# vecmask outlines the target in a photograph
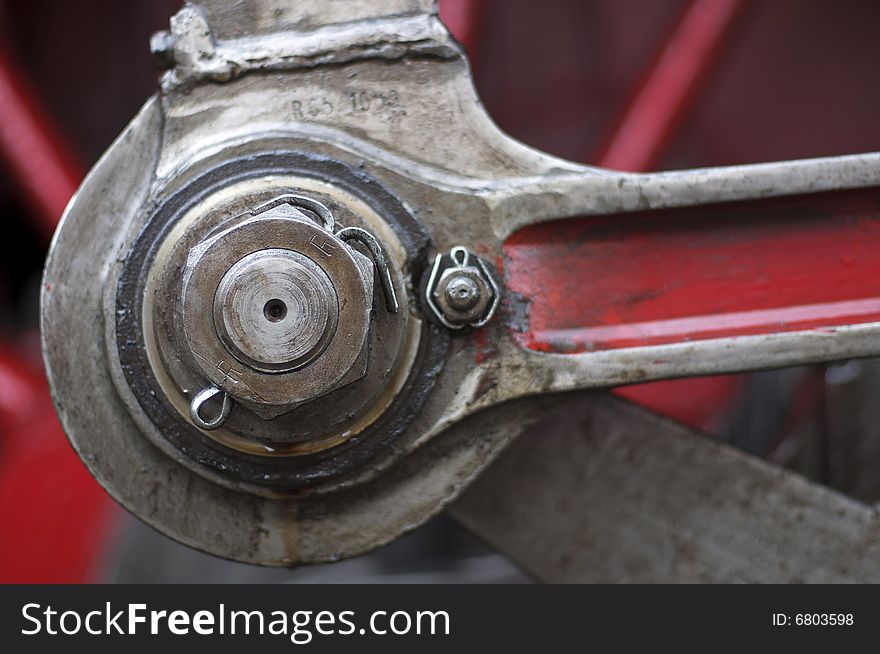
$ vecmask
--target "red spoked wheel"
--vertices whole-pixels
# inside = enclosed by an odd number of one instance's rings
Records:
[[[777,188],[749,188],[747,201],[698,197],[695,209],[645,209],[557,221],[517,230],[506,240],[503,265],[510,290],[530,302],[528,326],[516,337],[524,349],[562,355],[748,337],[772,341],[756,356],[719,368],[709,362],[720,351],[706,352],[703,362],[660,375],[670,377],[848,358],[848,350],[833,351],[820,335],[877,322],[880,311],[873,248],[880,224],[874,187],[840,190],[830,171],[827,190],[810,185],[822,174],[804,165],[766,171]],[[863,98],[869,85],[857,81],[858,66],[848,67],[852,87],[821,95],[810,87],[804,95],[821,96],[848,128],[834,135],[809,133],[810,111],[792,112],[790,135],[766,137],[780,128],[760,123],[753,105],[737,110],[730,97],[744,98],[743,75],[766,60],[768,23],[788,18],[781,8],[749,7],[743,1],[709,0],[651,5],[659,20],[633,25],[625,3],[566,3],[536,19],[529,3],[441,2],[441,14],[470,51],[482,97],[497,120],[510,133],[551,152],[611,168],[636,171],[874,150],[869,117],[880,98]],[[4,542],[9,579],[84,580],[93,568],[111,509],[64,444],[38,377],[19,376],[19,363],[10,362],[5,386],[16,408],[19,428],[8,427],[2,506],[8,507],[7,523],[19,523],[39,505],[42,518]],[[753,451],[797,462],[791,447],[819,448],[804,470],[828,483],[835,448],[827,442],[829,429],[804,439],[817,407],[841,406],[829,403],[813,370],[757,383],[780,393],[769,409],[778,414],[764,432],[737,428],[731,412],[743,410],[755,380],[724,376],[619,388],[616,393],[695,427],[708,428]],[[36,232],[46,234],[78,182],[78,169],[48,121],[6,55],[0,87],[0,140],[8,167],[33,211]],[[575,574],[571,569],[535,565],[540,543],[506,543],[507,534],[485,528],[488,497],[514,472],[523,478],[516,448],[482,484],[483,500],[460,504],[459,517],[546,579]],[[644,440],[621,443],[622,436],[608,442],[605,462],[614,470],[612,452],[633,448],[652,461],[671,456],[678,466],[706,464],[679,439],[671,437],[664,450],[650,456]],[[728,483],[766,483],[763,473],[733,457],[729,466],[745,472]],[[596,425],[611,432],[616,418],[625,425],[629,407],[616,413],[593,407]],[[72,558],[58,560],[31,544],[65,540]],[[816,5],[799,17],[798,25],[822,27],[828,7]],[[60,445],[57,465],[49,455],[14,454],[34,443]],[[617,477],[595,476],[590,498],[601,502]],[[523,42],[552,49],[569,68],[552,66]],[[734,510],[713,495],[707,503],[721,520],[734,520]],[[673,189],[684,194],[714,180],[709,172]],[[56,480],[41,493],[27,465],[46,469],[39,478]],[[635,574],[610,566],[622,578],[655,573],[646,560]],[[608,27],[587,39],[576,21]],[[766,95],[774,80],[767,71],[753,82]],[[618,508],[636,506],[641,490],[634,487]],[[803,498],[786,486],[772,496],[801,502]],[[831,506],[853,521],[864,519],[854,508]],[[579,48],[604,55],[586,67]],[[670,487],[670,495],[699,492],[703,486]],[[787,69],[795,77],[812,65],[796,60]],[[72,519],[78,528],[49,517],[53,510]],[[654,473],[653,484],[675,473],[672,467]],[[655,205],[674,192],[655,187]],[[555,525],[542,524],[540,531],[552,540]],[[626,379],[609,379],[609,385],[641,379],[637,373]],[[844,49],[837,65],[855,60]],[[836,480],[839,486],[858,485],[852,478]],[[575,36],[560,38],[568,21]],[[737,68],[737,54],[753,53]],[[632,56],[614,56],[634,44]]]

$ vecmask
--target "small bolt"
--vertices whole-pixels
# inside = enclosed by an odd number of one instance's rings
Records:
[[[451,307],[458,311],[463,312],[470,310],[480,301],[481,296],[480,289],[473,279],[464,275],[453,274],[446,282],[445,292],[447,301]]]
[[[427,306],[438,321],[450,329],[461,329],[465,327],[482,327],[492,318],[500,302],[501,290],[493,274],[481,258],[462,247],[455,247],[446,255],[438,254],[428,280],[425,298]]]

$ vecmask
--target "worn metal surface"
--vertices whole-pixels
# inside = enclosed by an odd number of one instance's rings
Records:
[[[306,365],[313,358],[321,354],[335,331],[338,314],[338,301],[331,281],[312,260],[288,250],[279,249],[262,251],[244,258],[227,271],[217,289],[215,304],[215,321],[228,349],[250,366],[269,371],[283,371]]]
[[[258,5],[243,10],[231,3],[206,1],[184,7],[172,20],[170,38],[173,42],[173,59],[177,65],[162,81],[166,90],[207,80],[225,82],[251,72],[267,72],[345,63],[361,59],[396,60],[411,55],[451,58],[457,56],[457,50],[437,16],[427,12],[434,3],[430,0],[411,2],[357,3],[333,1],[320,3],[316,8],[299,7],[290,3],[261,1]]]
[[[615,173],[569,163],[532,150],[502,135],[485,114],[471,85],[466,61],[424,1],[348,2],[283,3],[214,1],[187,5],[172,25],[175,67],[163,76],[162,92],[151,100],[86,181],[65,217],[47,264],[43,295],[44,349],[55,400],[67,433],[94,475],[125,507],[177,540],[229,558],[280,566],[333,560],[375,547],[418,525],[456,496],[519,431],[557,400],[538,395],[638,381],[880,354],[880,323],[841,312],[827,322],[750,332],[734,329],[693,342],[686,332],[664,342],[553,355],[524,348],[521,335],[531,329],[530,301],[519,282],[508,240],[521,227],[570,216],[604,216],[626,222],[625,212],[709,205],[706,222],[723,203],[880,186],[880,154],[647,175]],[[211,235],[218,222],[195,219],[207,215],[233,219],[282,194],[309,196],[331,208],[340,226],[366,229],[381,244],[396,296],[375,293],[365,375],[284,415],[238,404],[221,428],[204,433],[189,422],[190,399],[205,386],[205,374],[221,388],[232,371],[200,366],[168,336],[181,327],[172,307],[188,252]],[[453,335],[421,318],[417,297],[433,256],[461,244],[497,266],[515,288],[495,318],[482,329]],[[587,277],[571,300],[601,309],[618,298],[592,300]],[[739,236],[746,249],[765,235],[760,231]],[[348,246],[370,257],[370,244],[347,241]],[[830,229],[846,229],[845,222],[830,220]],[[270,238],[260,249],[280,247]]]
[[[798,582],[874,582],[880,581],[880,514],[874,509],[606,394],[575,397],[512,444],[450,508],[455,517],[492,545],[505,552],[538,579],[551,582],[742,582],[765,583]]]

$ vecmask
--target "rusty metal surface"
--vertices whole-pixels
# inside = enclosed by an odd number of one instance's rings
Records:
[[[742,582],[765,583],[802,582],[880,582],[880,513],[875,509],[605,394],[573,397],[564,408],[547,416],[509,447],[450,508],[455,518],[520,564],[538,579],[550,582]]]
[[[470,80],[467,62],[425,1],[344,3],[354,11],[339,25],[341,3],[215,2],[187,5],[172,23],[174,67],[164,74],[162,88],[92,172],[66,213],[46,268],[42,298],[44,351],[56,405],[70,438],[91,471],[115,498],[146,522],[181,542],[228,558],[276,566],[337,560],[376,547],[421,524],[450,501],[523,429],[561,399],[542,395],[622,383],[880,354],[880,323],[836,325],[825,331],[792,331],[567,355],[544,354],[523,349],[514,337],[528,317],[514,296],[483,329],[454,334],[423,319],[418,297],[433,256],[462,244],[487,261],[503,263],[503,241],[520,227],[557,218],[705,204],[880,185],[880,154],[646,175],[615,173],[569,163],[527,148],[502,134],[484,113]],[[202,204],[236,216],[291,190],[332,205],[342,226],[368,229],[382,245],[395,289],[400,312],[374,310],[365,375],[291,412],[269,416],[233,410],[223,428],[203,434],[189,420],[188,394],[203,387],[204,369],[195,377],[192,353],[158,331],[151,350],[150,316],[178,325],[176,277],[192,249],[211,232],[183,229]],[[289,444],[288,450],[244,450],[268,442]],[[735,457],[730,464],[748,477],[752,464]],[[174,256],[161,257],[168,244],[179,244]],[[325,448],[295,449],[304,440]]]

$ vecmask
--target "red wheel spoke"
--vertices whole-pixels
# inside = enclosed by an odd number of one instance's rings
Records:
[[[439,16],[455,37],[464,46],[472,62],[475,57],[478,33],[483,9],[483,0],[442,0],[439,4]]]
[[[66,205],[76,190],[82,177],[74,158],[64,145],[60,137],[40,108],[7,54],[0,48],[0,156],[6,163],[32,208],[39,227],[48,241]]]
[[[600,166],[620,170],[643,171],[653,167],[673,136],[692,100],[714,66],[725,43],[748,0],[692,0],[645,76],[644,80],[630,102],[601,154],[595,159]]]
[[[649,67],[642,81],[622,115],[598,159],[598,165],[623,170],[648,171],[662,156],[691,105],[708,80],[747,0],[692,0]],[[616,393],[698,429],[708,425],[718,412],[731,403],[731,397],[742,387],[741,380],[733,376],[681,380],[617,388]]]

